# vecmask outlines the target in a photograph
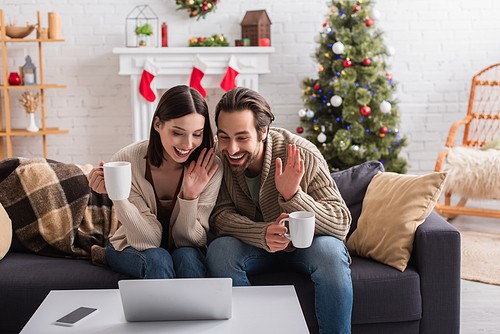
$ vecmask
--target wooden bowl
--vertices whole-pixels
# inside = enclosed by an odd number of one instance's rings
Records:
[[[23,27],[11,26],[7,26],[5,27],[6,31],[6,35],[11,38],[23,38],[27,36],[33,31],[35,27],[34,25],[30,25],[30,26]]]

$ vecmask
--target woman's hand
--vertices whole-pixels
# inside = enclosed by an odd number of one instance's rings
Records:
[[[182,187],[183,189],[182,194],[182,198],[186,200],[191,200],[196,199],[205,187],[219,166],[214,164],[216,154],[213,149],[208,150],[204,147],[196,163],[192,161],[184,175]]]
[[[103,194],[107,193],[105,185],[104,176],[104,172],[102,166],[103,166],[105,162],[101,161],[99,165],[100,167],[93,168],[90,172],[88,176],[89,185],[95,193]]]

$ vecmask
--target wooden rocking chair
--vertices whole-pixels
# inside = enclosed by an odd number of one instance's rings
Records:
[[[488,143],[499,137],[500,133],[499,125],[500,123],[500,64],[496,64],[485,69],[473,77],[467,115],[463,120],[455,122],[451,128],[445,145],[450,148],[454,147],[455,139],[458,130],[461,125],[465,125],[462,147],[466,147],[478,150]],[[461,196],[460,201],[455,206],[451,205],[451,197],[452,193],[447,191],[445,187],[445,205],[441,205],[439,199],[434,209],[440,214],[448,218],[453,218],[459,215],[467,215],[500,218],[500,210],[493,210],[464,207],[468,199]],[[436,172],[440,172],[446,157],[449,151],[442,151],[438,157],[435,169]]]

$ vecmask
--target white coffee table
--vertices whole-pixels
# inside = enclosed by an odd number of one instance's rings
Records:
[[[228,320],[176,321],[129,323],[125,319],[118,289],[110,290],[52,290],[22,330],[20,334],[42,334],[46,333],[55,334],[61,333],[78,334],[101,333],[105,334],[142,333],[203,333],[232,334],[257,333],[261,334],[270,333],[302,334],[309,333],[295,290],[293,286],[265,286],[261,287],[233,287],[233,307],[232,318]],[[74,327],[55,326],[54,321],[81,306],[98,308],[98,312]]]

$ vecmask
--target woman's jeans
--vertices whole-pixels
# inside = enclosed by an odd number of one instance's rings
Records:
[[[121,251],[116,251],[110,242],[106,249],[106,259],[111,268],[115,271],[124,274],[138,278],[153,279],[180,278],[203,278],[206,274],[206,268],[204,262],[204,254],[198,248],[182,247],[174,250],[171,254],[163,248],[153,248],[142,251],[140,251],[130,246]]]
[[[228,277],[232,278],[234,286],[246,286],[251,285],[247,276],[278,269],[294,270],[309,274],[315,285],[315,292],[316,314],[321,333],[350,333],[352,304],[353,296],[348,253],[346,248],[342,241],[334,237],[328,236],[320,236],[314,238],[312,245],[308,248],[295,250],[291,252],[282,251],[270,253],[265,250],[247,244],[233,237],[221,237],[213,241],[208,248],[206,262],[211,277]]]

